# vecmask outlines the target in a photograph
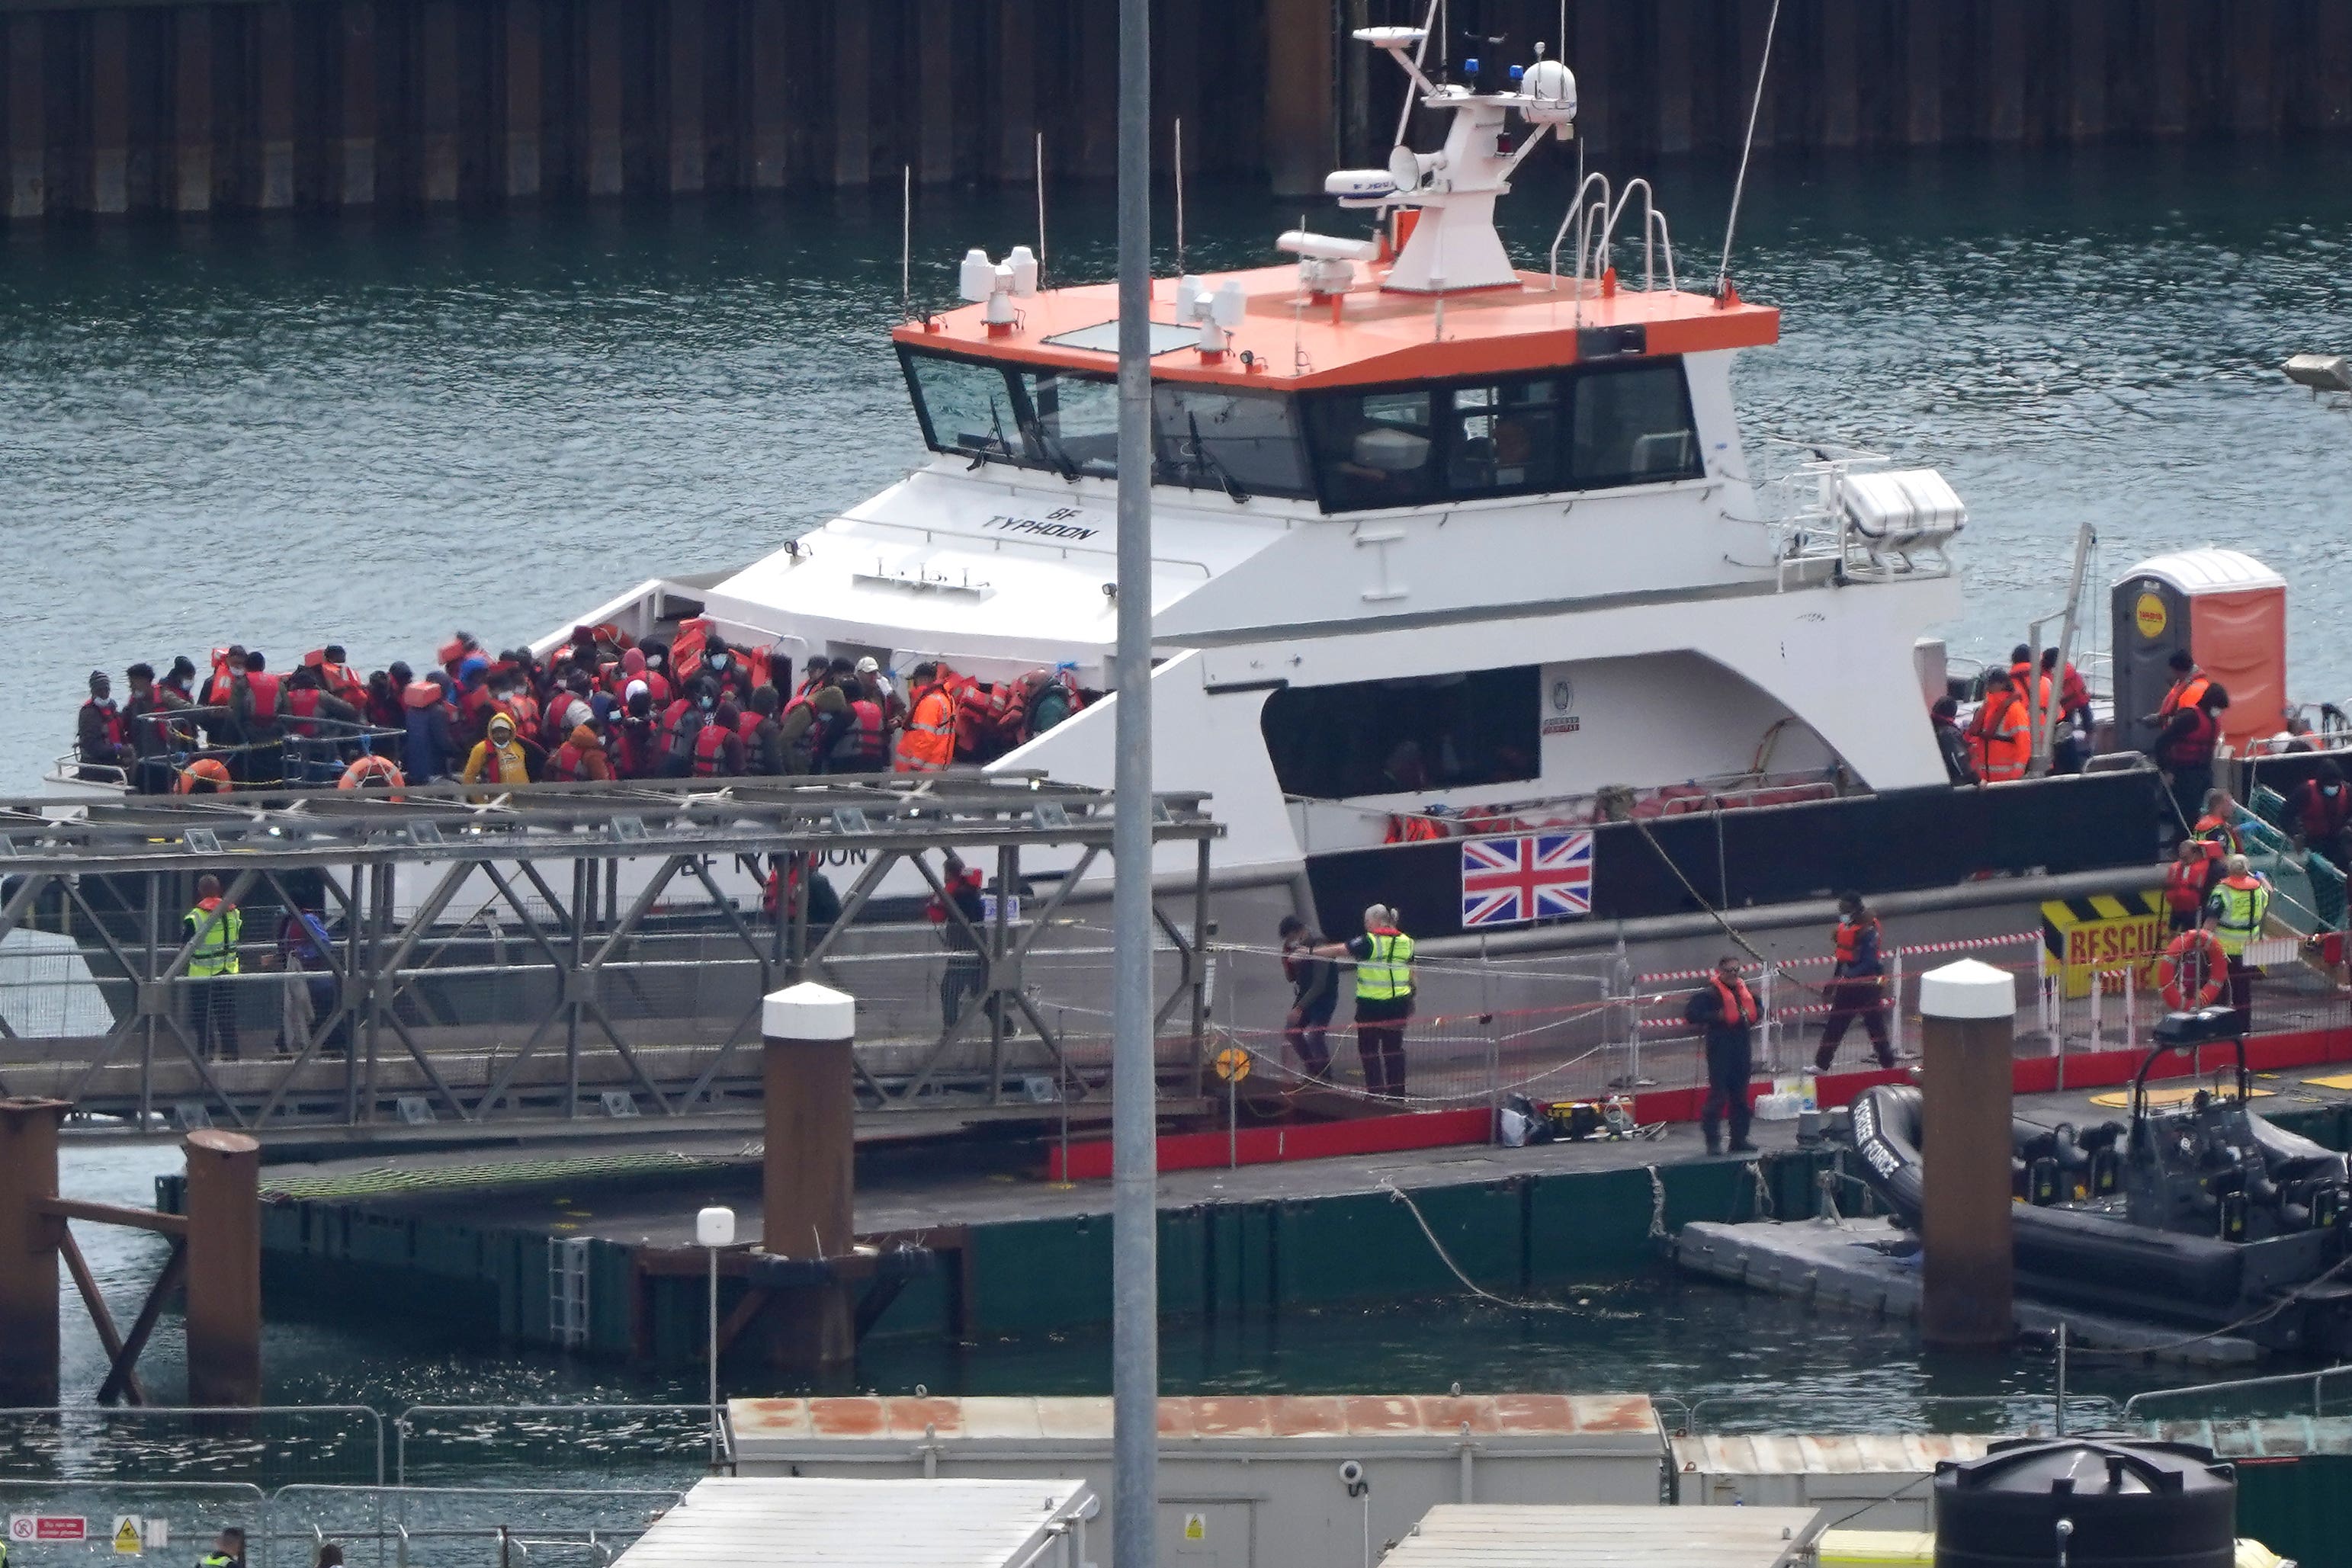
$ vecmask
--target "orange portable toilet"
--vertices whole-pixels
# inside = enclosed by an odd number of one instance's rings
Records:
[[[2185,648],[2205,674],[2227,691],[2231,703],[2221,715],[2223,739],[2233,747],[2284,729],[2288,713],[2284,580],[2263,563],[2239,551],[2205,547],[2141,561],[2114,585],[2112,601],[2114,677],[2118,738],[2122,744],[2143,750],[2154,741],[2157,727],[2143,721],[2158,706],[2175,677],[2168,662],[2174,651]]]

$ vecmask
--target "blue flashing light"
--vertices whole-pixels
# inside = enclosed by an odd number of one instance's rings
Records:
[[[1465,59],[1464,66],[1465,73],[1474,78],[1479,74],[1480,67],[1480,62],[1475,58]]]
[[[1525,73],[1525,67],[1515,65],[1510,68],[1509,79],[1516,84],[1522,80]]]

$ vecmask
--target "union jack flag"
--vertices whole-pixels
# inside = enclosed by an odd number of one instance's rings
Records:
[[[1464,841],[1461,849],[1462,926],[1468,928],[1522,924],[1550,918],[1587,916],[1591,911],[1592,835],[1590,830],[1525,836]]]

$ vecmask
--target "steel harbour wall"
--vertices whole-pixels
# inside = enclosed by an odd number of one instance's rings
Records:
[[[1099,0],[228,0],[211,4],[9,0],[0,3],[0,105],[9,215],[425,206],[894,183],[903,166],[920,183],[1030,181],[1040,131],[1051,178],[1107,178],[1115,141],[1115,6]],[[2248,136],[2352,128],[2352,8],[2338,0],[1785,0],[1758,141],[1765,150]],[[1397,72],[1345,37],[1352,26],[1419,17],[1409,0],[1160,0],[1155,21],[1155,114],[1166,163],[1169,122],[1182,119],[1187,168],[1310,192],[1335,163],[1381,160],[1399,98]],[[1772,0],[1571,0],[1567,56],[1580,78],[1582,132],[1601,161],[1727,149],[1738,141]],[[1486,28],[1507,35],[1515,58],[1559,29],[1549,0],[1488,0]]]

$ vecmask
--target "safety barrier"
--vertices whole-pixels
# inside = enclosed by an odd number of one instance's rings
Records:
[[[314,1558],[317,1547],[331,1542],[341,1548],[352,1568],[530,1568],[534,1564],[608,1564],[661,1513],[683,1500],[684,1490],[655,1487],[597,1489],[532,1487],[332,1487],[295,1485],[271,1493],[261,1514],[260,1536],[287,1568]]]
[[[94,1477],[133,1476],[177,1479],[190,1473],[236,1476],[240,1481],[264,1485],[328,1481],[382,1484],[386,1476],[385,1419],[373,1408],[359,1405],[282,1406],[250,1407],[128,1406],[0,1408],[0,1475],[15,1479],[72,1472]]]
[[[732,1466],[735,1444],[724,1405],[659,1403],[510,1404],[423,1405],[404,1408],[391,1423],[394,1437],[393,1476],[395,1485],[410,1484],[413,1441],[433,1440],[457,1449],[456,1462],[477,1473],[502,1443],[562,1439],[570,1457],[625,1457],[640,1469],[648,1457],[691,1458],[699,1469],[710,1456],[714,1429],[720,1467]],[[594,1417],[602,1428],[583,1435],[577,1424],[582,1417]]]
[[[2021,1393],[1979,1396],[1881,1393],[1856,1404],[1849,1425],[1841,1425],[1835,1414],[1809,1419],[1807,1435],[1869,1435],[1894,1432],[1957,1433],[2029,1437],[2112,1428],[2123,1416],[2124,1409],[2109,1396],[2067,1392],[2063,1396],[2063,1426],[2059,1392],[2044,1394]],[[1676,1435],[1697,1436],[1786,1431],[1788,1402],[1784,1392],[1767,1389],[1749,1394],[1712,1395],[1685,1400],[1651,1396],[1653,1405],[1674,1405],[1682,1410],[1684,1426]],[[1753,1412],[1752,1417],[1724,1416],[1742,1410]]]
[[[2194,1418],[2211,1420],[2226,1414],[2217,1407],[2225,1400],[2233,1405],[2244,1395],[2290,1395],[2295,1412],[2317,1418],[2326,1416],[2330,1384],[2352,1384],[2352,1364],[2341,1364],[2320,1369],[2145,1391],[2131,1396],[2123,1404],[2118,1417],[2125,1422],[2156,1420],[2149,1408],[2169,1403],[2197,1401],[2204,1406]],[[2242,1418],[2273,1413],[2264,1409],[2228,1409],[2226,1416]],[[2276,1413],[2285,1413],[2283,1399]]]

